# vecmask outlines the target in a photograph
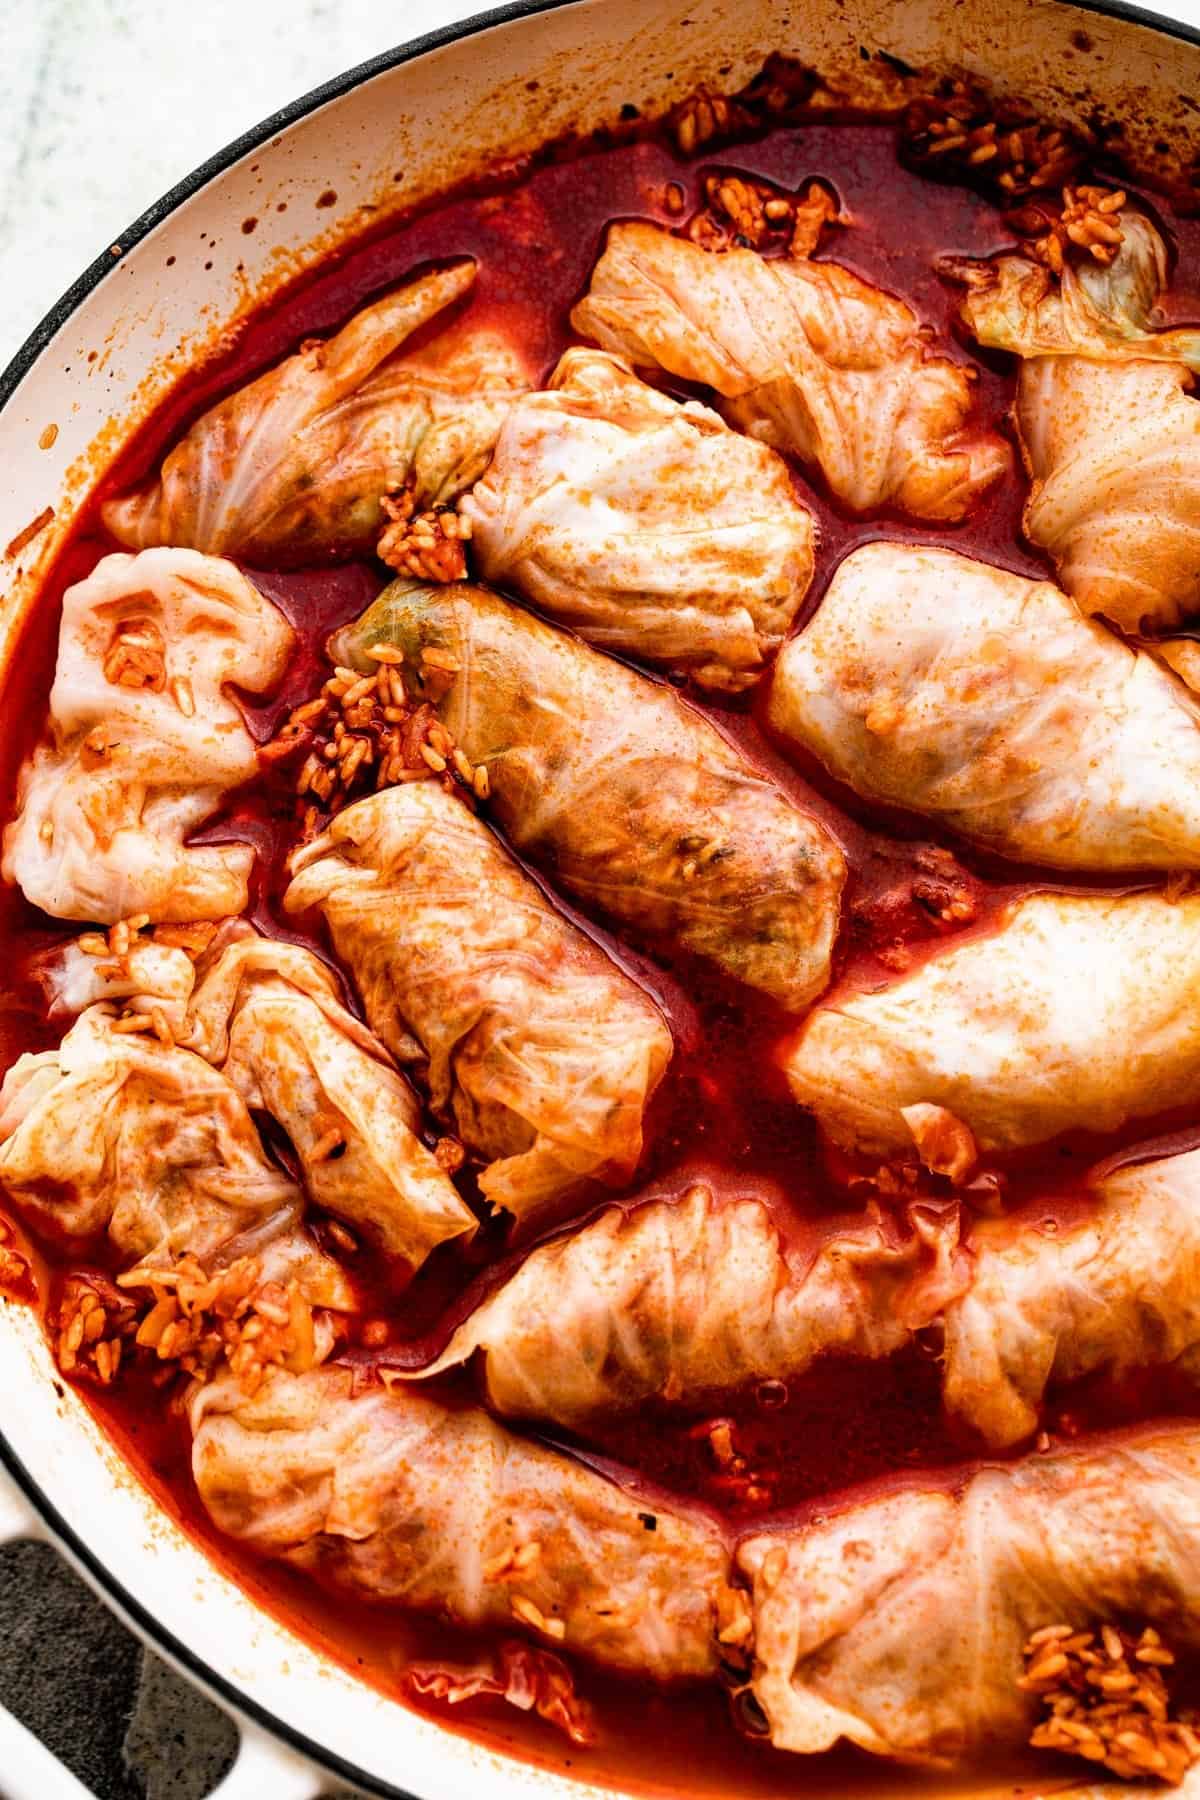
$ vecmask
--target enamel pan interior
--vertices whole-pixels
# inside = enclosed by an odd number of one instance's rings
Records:
[[[746,82],[772,48],[803,58],[850,99],[880,106],[904,97],[905,67],[978,72],[1057,118],[1123,120],[1133,160],[1143,168],[1177,155],[1185,166],[1200,140],[1200,35],[1125,6],[1087,7],[1060,0],[671,0],[564,0],[506,8],[389,53],[296,102],[195,172],[102,254],[35,332],[0,382],[0,544],[11,543],[52,506],[38,533],[3,558],[0,655],[9,656],[22,615],[81,502],[127,433],[244,314],[323,250],[507,156],[572,129],[587,130],[614,119],[625,103],[658,113],[702,83],[731,92]],[[411,1713],[342,1671],[257,1609],[185,1536],[110,1448],[74,1392],[58,1382],[45,1343],[26,1307],[0,1305],[0,1391],[5,1395],[0,1455],[69,1552],[128,1619],[212,1690],[361,1787],[428,1800],[525,1800],[599,1793],[571,1775],[506,1759]],[[967,1792],[881,1771],[870,1794]],[[789,1779],[788,1793],[824,1794],[820,1767]]]

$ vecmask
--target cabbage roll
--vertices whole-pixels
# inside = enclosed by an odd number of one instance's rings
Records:
[[[514,1276],[468,1318],[424,1377],[467,1362],[478,1349],[488,1403],[502,1414],[579,1427],[597,1415],[632,1409],[654,1398],[685,1403],[756,1380],[795,1378],[825,1351],[880,1358],[903,1348],[963,1286],[968,1266],[958,1251],[957,1208],[936,1203],[913,1205],[904,1225],[876,1212],[860,1226],[842,1229],[805,1255],[785,1250],[766,1206],[756,1198],[717,1204],[706,1186],[695,1186],[682,1199],[649,1201],[630,1211],[612,1208],[580,1231],[534,1250]]]
[[[475,1231],[476,1219],[421,1139],[421,1105],[376,1038],[341,1005],[333,976],[309,949],[260,937],[244,923],[223,936],[202,968],[189,1019],[188,1044],[222,1070],[250,1107],[266,1111],[282,1126],[295,1148],[311,1198],[339,1217],[365,1227],[388,1253],[418,1267],[439,1243]]]
[[[1171,1364],[1192,1377],[1200,1377],[1200,1150],[1118,1169],[1096,1180],[1088,1215],[1048,1236],[1022,1219],[978,1219],[972,1230],[973,1273],[969,1287],[945,1313],[945,1402],[997,1447],[1017,1442],[1035,1429],[1045,1387],[1105,1369],[1118,1374],[1156,1364]]]
[[[414,353],[403,352],[405,341],[473,286],[476,265],[469,258],[412,279],[356,314],[332,339],[308,341],[294,354],[202,415],[166,457],[159,473],[131,494],[110,500],[102,508],[104,523],[118,541],[134,548],[170,542],[254,563],[275,566],[369,552],[387,522],[383,497],[407,488],[417,509],[449,503],[483,471],[507,410],[531,382],[523,360],[507,340],[488,329],[461,328]]]
[[[962,315],[982,344],[1014,351],[1023,358],[1014,413],[1033,490],[1023,518],[1026,534],[1054,558],[1063,585],[1085,612],[1105,615],[1124,630],[1168,629],[1200,605],[1200,407],[1189,391],[1200,364],[1200,330],[1151,330],[1148,324],[1167,279],[1166,249],[1152,223],[1141,214],[1121,213],[1122,242],[1111,264],[1066,263],[1059,282],[1027,258],[1013,254],[989,263],[956,265],[971,287]]]
[[[17,818],[5,830],[2,872],[34,904],[56,917],[113,923],[140,912],[157,921],[190,921],[237,913],[246,906],[253,850],[245,845],[191,846],[184,840],[220,806],[225,795],[257,773],[256,747],[228,686],[261,694],[282,676],[294,639],[286,621],[231,564],[184,548],[107,556],[64,596],[56,671],[49,704],[49,734],[20,771]]]
[[[423,1059],[434,1111],[451,1119],[464,1145],[488,1162],[479,1184],[489,1201],[523,1219],[590,1180],[627,1181],[641,1156],[644,1111],[672,1055],[672,1039],[658,1008],[591,941],[564,919],[460,800],[432,781],[385,789],[338,814],[325,834],[299,852],[285,905],[292,912],[319,906],[328,921],[338,955],[354,973],[368,1019],[377,1035],[400,1060]]]
[[[906,304],[835,263],[798,258],[768,260],[742,247],[714,255],[652,223],[613,224],[587,294],[571,314],[575,329],[609,350],[717,390],[726,419],[752,436],[818,467],[836,498],[857,512],[890,505],[925,520],[959,520],[1008,464],[1008,451],[997,434],[968,426],[973,371],[929,352],[928,332]]]
[[[1063,585],[1085,611],[1104,615],[1126,631],[1168,630],[1200,609],[1200,405],[1190,392],[1194,378],[1182,365],[1143,361],[1108,364],[1074,358],[1040,358],[1024,367],[1018,384],[1017,419],[1034,487],[1024,516],[1027,535],[1054,558]]]
[[[912,1486],[848,1508],[799,1530],[769,1531],[742,1541],[736,1563],[753,1584],[755,1665],[750,1685],[777,1747],[803,1753],[823,1751],[843,1739],[874,1753],[933,1765],[1021,1745],[1038,1715],[1039,1697],[1021,1687],[1023,1646],[1034,1631],[1060,1622],[1082,1628],[1134,1618],[1158,1627],[1178,1649],[1200,1649],[1200,1430],[1145,1427],[1117,1445],[983,1469],[958,1490]]]
[[[1006,1151],[1047,1140],[1072,1129],[1113,1132],[1127,1121],[1200,1101],[1200,1016],[1192,1001],[1200,976],[1200,894],[1172,903],[1159,892],[1116,897],[1040,893],[1009,907],[995,931],[945,949],[908,977],[882,989],[838,997],[812,1014],[785,1052],[785,1068],[793,1093],[838,1144],[888,1156],[912,1150],[914,1131],[904,1116],[917,1106],[938,1105],[966,1125],[981,1150]]]
[[[698,955],[788,1008],[801,1011],[827,985],[846,866],[840,849],[818,822],[798,809],[674,692],[621,665],[482,588],[463,584],[435,589],[398,581],[386,590],[357,623],[336,634],[330,647],[338,662],[374,671],[373,649],[400,649],[405,681],[414,697],[434,698],[441,721],[471,764],[484,771],[494,817],[514,845],[581,901],[653,943]]]
[[[786,465],[766,447],[729,430],[715,413],[693,400],[683,405],[638,380],[621,359],[588,349],[568,350],[546,391],[527,396],[509,413],[488,472],[461,504],[470,521],[476,563],[484,578],[522,591],[549,615],[576,628],[592,644],[691,675],[700,686],[737,691],[754,682],[788,630],[812,578],[814,533],[810,516],[795,498]]]
[[[718,1666],[717,1609],[725,1590],[728,1555],[715,1525],[703,1514],[652,1506],[566,1456],[512,1435],[477,1408],[451,1410],[411,1391],[373,1387],[357,1393],[350,1369],[329,1366],[298,1378],[274,1372],[251,1400],[231,1381],[201,1388],[192,1403],[193,1471],[201,1499],[218,1528],[259,1552],[282,1559],[355,1596],[439,1613],[467,1626],[528,1628],[539,1639],[608,1666],[662,1680],[712,1675]]]
[[[1182,686],[1152,656],[1129,649],[1110,632],[1086,619],[1060,590],[945,550],[880,542],[862,547],[840,564],[814,620],[782,651],[770,684],[769,720],[782,737],[811,751],[859,795],[930,815],[976,843],[1025,863],[1075,869],[1196,868],[1200,861],[1200,711]]]
[[[245,1104],[231,1083],[198,1055],[139,1032],[121,1032],[108,1006],[87,1009],[54,1051],[20,1056],[0,1086],[0,1186],[29,1217],[59,1237],[80,1238],[105,1233],[124,1261],[145,1269],[169,1269],[186,1255],[209,1267],[250,1251],[260,1256],[265,1273],[297,1280],[310,1304],[346,1310],[353,1304],[351,1291],[336,1262],[322,1253],[299,1227],[303,1196],[286,1175],[267,1160]]]

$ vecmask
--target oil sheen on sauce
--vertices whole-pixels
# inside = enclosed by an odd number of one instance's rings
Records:
[[[951,355],[975,367],[978,416],[1001,425],[1013,394],[1007,359],[974,354],[954,325],[958,295],[933,270],[936,254],[987,255],[1011,241],[994,206],[969,190],[921,179],[899,166],[893,127],[877,123],[810,123],[687,161],[653,138],[546,162],[518,184],[462,194],[319,265],[248,326],[229,357],[185,382],[123,454],[104,491],[130,486],[203,408],[424,263],[466,253],[478,259],[478,283],[461,316],[494,321],[520,338],[545,376],[571,339],[568,321],[611,219],[639,216],[675,223],[662,204],[667,182],[680,181],[695,198],[701,174],[716,167],[764,177],[790,190],[818,177],[834,189],[851,223],[830,233],[820,251],[907,300]],[[682,1418],[661,1409],[609,1424],[579,1453],[628,1480],[719,1509],[733,1535],[763,1516],[764,1506],[723,1484],[703,1426],[727,1417],[750,1466],[771,1471],[769,1508],[802,1517],[916,1472],[935,1482],[959,1480],[976,1447],[953,1436],[939,1408],[936,1343],[881,1366],[829,1361],[791,1385],[782,1406],[759,1395],[724,1396]],[[811,1126],[788,1099],[775,1055],[784,1020],[695,968],[662,967],[564,907],[654,993],[673,1023],[677,1059],[654,1105],[637,1193],[674,1193],[701,1177],[721,1196],[762,1194],[790,1245],[814,1244],[852,1211],[845,1164],[826,1161]],[[597,1707],[602,1738],[595,1750],[574,1750],[548,1726],[494,1702],[437,1717],[497,1749],[622,1788],[707,1794],[952,1792],[954,1782],[885,1771],[848,1752],[814,1763],[776,1753],[734,1732],[719,1693],[665,1693],[580,1668],[579,1689]],[[1088,887],[988,861],[905,817],[872,815],[818,771],[782,760],[761,729],[753,699],[702,707],[772,779],[825,820],[846,850],[850,871],[836,980],[869,985],[890,978],[877,952],[902,940],[920,957],[947,935],[913,883],[932,844],[979,902],[973,930],[986,930],[1000,905],[1033,886]],[[140,1369],[111,1392],[85,1395],[157,1497],[255,1597],[328,1655],[395,1696],[407,1660],[470,1659],[477,1642],[449,1626],[328,1598],[295,1573],[232,1552],[208,1524],[189,1484],[187,1430]],[[387,1318],[392,1340],[382,1351],[350,1347],[351,1360],[423,1361],[518,1255],[489,1227],[467,1254],[447,1245],[408,1288],[369,1257],[351,1259],[375,1318]],[[918,529],[895,517],[849,518],[797,472],[797,487],[819,523],[819,564],[805,612],[815,609],[838,561],[860,542],[917,535],[1036,577],[1050,570],[1019,534],[1025,487],[1018,461],[961,527]],[[280,692],[247,713],[260,741],[324,679],[326,634],[362,611],[385,579],[376,564],[250,574],[298,630],[300,645]],[[52,670],[61,593],[110,548],[91,511],[84,513],[13,658],[22,685],[0,771],[8,817],[18,765],[39,731]],[[234,797],[203,838],[251,841],[259,851],[251,909],[264,930],[329,951],[280,913],[293,826],[262,787]],[[5,991],[0,1016],[0,1065],[57,1041],[21,971],[32,953],[67,934],[7,888],[0,891]],[[1060,1143],[1007,1169],[1009,1206],[1027,1210],[1031,1229],[1083,1207],[1080,1175],[1098,1155],[1137,1146],[1130,1139]],[[1059,1399],[1050,1427],[1058,1439],[1197,1404],[1155,1376],[1115,1387],[1098,1381]],[[1181,252],[1175,295],[1200,264],[1197,225],[1162,215]],[[1174,1128],[1196,1141],[1189,1119],[1141,1124],[1139,1138]],[[50,1270],[41,1298],[52,1303],[56,1278]]]

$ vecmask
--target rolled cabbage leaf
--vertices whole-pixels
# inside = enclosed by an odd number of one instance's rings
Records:
[[[1189,694],[1151,655],[1130,649],[1108,630],[1089,620],[1052,584],[1027,579],[946,550],[881,542],[862,547],[840,564],[814,620],[782,651],[771,679],[768,718],[782,738],[810,751],[863,798],[906,807],[939,820],[969,840],[1022,862],[1072,869],[1194,868],[1200,865],[1200,712]]]
[[[1191,392],[1193,378],[1182,364],[1141,361],[1110,363],[1062,357],[1037,359],[1024,365],[1018,382],[1016,417],[1033,486],[1025,514],[1025,533],[1054,558],[1061,582],[1085,612],[1101,614],[1129,633],[1169,630],[1200,608],[1200,403]]]
[[[226,794],[257,773],[255,744],[228,689],[231,683],[254,694],[270,690],[283,674],[294,640],[291,627],[230,563],[183,548],[107,556],[64,596],[56,670],[50,697],[48,736],[20,771],[17,815],[4,832],[2,871],[33,903],[56,917],[112,923],[140,912],[157,921],[192,921],[237,913],[246,906],[253,850],[244,845],[192,846],[184,840],[218,808]]]
[[[1193,373],[1200,371],[1200,329],[1151,330],[1152,312],[1167,283],[1166,250],[1158,231],[1143,214],[1121,212],[1122,242],[1111,264],[1067,262],[1058,282],[1041,266],[1020,255],[949,266],[970,284],[963,319],[981,342],[1022,356],[1014,413],[1032,489],[1023,520],[1026,534],[1053,557],[1063,585],[1085,612],[1102,614],[1127,631],[1170,629],[1200,604],[1200,406],[1190,393]]]
[[[998,435],[968,424],[973,371],[930,352],[927,331],[906,304],[835,263],[799,258],[768,259],[740,247],[715,255],[646,221],[611,225],[588,292],[571,315],[576,330],[609,350],[717,390],[726,419],[750,435],[818,467],[838,500],[859,512],[890,505],[925,520],[959,520],[1008,464],[1008,451]]]
[[[297,1154],[308,1193],[319,1205],[367,1230],[387,1252],[418,1267],[439,1243],[474,1232],[477,1220],[422,1140],[420,1103],[376,1037],[342,1006],[333,976],[311,950],[259,936],[245,923],[225,933],[200,968],[185,1041],[229,1078],[249,1107],[266,1111],[284,1128]]]
[[[969,291],[962,307],[962,318],[979,342],[989,348],[1007,350],[1026,358],[1057,356],[1180,363],[1200,373],[1200,329],[1150,330],[1153,311],[1168,282],[1167,253],[1160,234],[1146,215],[1123,209],[1118,223],[1123,238],[1111,263],[1102,264],[1089,257],[1065,261],[1060,277],[1025,255],[1005,254],[987,261],[949,260],[944,267],[967,282]]]
[[[329,924],[337,954],[353,972],[372,1029],[400,1060],[423,1059],[434,1110],[451,1119],[464,1144],[488,1162],[479,1184],[489,1200],[522,1219],[592,1180],[627,1181],[642,1154],[644,1111],[673,1053],[670,1033],[656,1006],[592,941],[565,920],[460,800],[432,781],[389,788],[340,812],[324,835],[299,853],[285,903],[290,912],[319,906]]]
[[[791,1010],[803,1010],[827,984],[845,874],[842,852],[820,824],[793,804],[677,695],[480,587],[462,584],[430,588],[399,581],[330,642],[338,663],[374,671],[373,649],[401,650],[404,678],[414,698],[434,698],[440,719],[471,764],[486,769],[493,816],[517,849],[585,904],[656,945],[697,954]]]
[[[777,1747],[811,1755],[844,1740],[876,1754],[939,1766],[1025,1742],[1038,1713],[1039,1697],[1021,1688],[1023,1646],[1034,1630],[1062,1622],[1079,1629],[1135,1618],[1159,1627],[1178,1650],[1200,1649],[1200,1430],[1146,1427],[1117,1445],[983,1469],[958,1490],[913,1486],[848,1508],[801,1529],[764,1532],[741,1542],[736,1563],[753,1584],[755,1663],[750,1685]]]
[[[1193,1378],[1200,1376],[1200,1150],[1119,1168],[1096,1179],[1089,1213],[1047,1235],[1020,1218],[987,1218],[974,1223],[971,1242],[974,1270],[969,1287],[947,1307],[944,1323],[944,1396],[947,1404],[998,1447],[1017,1442],[1035,1429],[1046,1386],[1107,1369],[1118,1376],[1134,1369],[1168,1363]]]
[[[193,1472],[201,1499],[219,1529],[258,1552],[280,1558],[357,1597],[435,1612],[468,1626],[527,1629],[541,1641],[613,1668],[661,1680],[711,1676],[717,1669],[716,1613],[728,1569],[728,1555],[716,1526],[703,1514],[652,1506],[566,1455],[517,1438],[477,1408],[450,1409],[411,1390],[356,1389],[351,1370],[330,1366],[296,1378],[273,1371],[251,1399],[230,1380],[200,1388],[192,1402]]]
[[[1103,1370],[1115,1374],[1165,1364],[1200,1378],[1200,1150],[1098,1175],[1088,1211],[1050,1234],[1032,1226],[1027,1218],[977,1218],[964,1251],[955,1204],[913,1201],[902,1220],[877,1208],[804,1251],[785,1250],[763,1202],[749,1197],[719,1205],[701,1184],[679,1197],[608,1210],[578,1231],[540,1247],[457,1328],[441,1357],[409,1378],[421,1381],[477,1360],[488,1406],[506,1417],[539,1419],[575,1429],[656,1400],[688,1405],[758,1380],[794,1380],[826,1353],[881,1359],[903,1350],[920,1330],[942,1322],[944,1404],[997,1449],[1016,1443],[1036,1430],[1046,1388]]]
[[[879,1359],[904,1347],[963,1288],[968,1266],[958,1250],[958,1209],[945,1203],[914,1204],[903,1223],[877,1211],[858,1226],[841,1229],[806,1254],[786,1251],[764,1202],[750,1197],[721,1204],[700,1184],[678,1199],[647,1201],[629,1212],[615,1207],[572,1235],[534,1250],[515,1274],[458,1328],[441,1358],[419,1374],[423,1378],[466,1363],[479,1350],[487,1402],[505,1416],[538,1418],[577,1428],[599,1415],[634,1409],[652,1399],[684,1403],[755,1380],[795,1378],[828,1351]]]
[[[1191,998],[1200,975],[1200,894],[1174,902],[1157,892],[1121,896],[1039,893],[1010,906],[994,931],[942,951],[905,979],[875,991],[837,997],[811,1014],[783,1055],[791,1091],[838,1144],[888,1156],[912,1150],[913,1135],[903,1113],[918,1104],[942,1106],[969,1128],[981,1150],[1004,1151],[1045,1141],[1071,1130],[1113,1132],[1126,1122],[1200,1101],[1200,1020]]]
[[[459,508],[472,522],[474,562],[486,580],[515,588],[595,645],[691,675],[700,686],[737,691],[753,684],[785,635],[812,579],[814,534],[811,517],[796,499],[786,465],[765,446],[731,431],[715,413],[693,400],[683,405],[637,379],[623,360],[598,351],[576,348],[565,353],[546,391],[528,395],[509,413],[488,471]]]
[[[304,1198],[289,1178],[267,1160],[246,1106],[232,1084],[195,1053],[141,1032],[120,1032],[111,1009],[101,1005],[86,1010],[55,1051],[20,1056],[0,1088],[0,1185],[22,1211],[58,1237],[79,1238],[105,1233],[122,1258],[140,1268],[169,1269],[186,1255],[211,1268],[253,1249],[267,1274],[296,1280],[309,1303],[345,1311],[353,1305],[352,1293],[336,1262],[318,1249],[299,1224]]]
[[[483,471],[508,408],[531,381],[523,359],[509,342],[490,329],[465,328],[409,354],[404,342],[473,286],[474,260],[466,259],[412,278],[386,297],[362,309],[332,338],[305,342],[299,351],[204,413],[167,455],[158,474],[132,493],[109,500],[102,508],[103,521],[118,541],[131,547],[176,543],[270,567],[370,551],[385,524],[384,496],[408,487],[419,510],[450,502]]]

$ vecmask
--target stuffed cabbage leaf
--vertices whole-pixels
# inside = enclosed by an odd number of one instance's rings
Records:
[[[225,933],[202,964],[190,1012],[186,1042],[226,1075],[250,1107],[266,1111],[284,1128],[297,1154],[308,1193],[320,1206],[368,1230],[388,1253],[418,1267],[439,1243],[475,1231],[476,1219],[422,1140],[420,1104],[375,1037],[341,1005],[333,976],[310,950],[261,937],[244,923]]]
[[[1025,514],[1026,535],[1053,556],[1063,585],[1085,611],[1104,615],[1126,631],[1171,629],[1200,606],[1200,404],[1191,392],[1193,378],[1183,365],[1150,361],[1107,363],[1071,358],[1041,358],[1024,366],[1019,382],[1016,415],[1034,487]]]
[[[509,413],[488,472],[461,504],[472,525],[474,560],[485,579],[520,590],[552,617],[572,626],[590,642],[692,676],[700,686],[737,691],[754,682],[788,630],[812,578],[814,533],[811,518],[795,498],[786,465],[765,446],[733,432],[696,400],[681,404],[638,380],[622,360],[598,351],[572,348],[561,360],[546,391],[528,395]]]
[[[518,350],[491,329],[468,329],[409,353],[404,342],[473,286],[476,266],[470,258],[416,277],[357,313],[332,339],[308,341],[294,354],[203,414],[165,458],[160,471],[137,490],[103,505],[103,521],[119,542],[134,547],[171,543],[275,566],[369,552],[387,521],[383,497],[408,488],[417,509],[451,502],[485,467],[504,416],[530,380]]]
[[[1123,209],[1118,222],[1122,240],[1111,262],[1103,263],[1086,256],[1064,262],[1060,276],[1022,254],[1005,254],[986,262],[950,259],[943,267],[967,282],[969,291],[962,308],[963,318],[975,337],[986,347],[1014,352],[1025,358],[1059,356],[1132,361],[1153,360],[1200,369],[1200,330],[1189,327],[1171,330],[1151,330],[1150,320],[1168,279],[1166,247],[1151,220],[1142,214]]]
[[[141,1032],[121,1032],[110,1008],[98,1005],[84,1012],[55,1051],[22,1055],[10,1069],[0,1090],[0,1186],[30,1218],[60,1238],[83,1238],[105,1233],[124,1261],[146,1269],[169,1269],[186,1255],[209,1267],[253,1248],[267,1274],[288,1274],[311,1304],[346,1310],[354,1300],[337,1263],[320,1251],[299,1225],[304,1198],[287,1176],[268,1161],[242,1099],[230,1082],[194,1053]]]
[[[490,1202],[523,1218],[594,1179],[618,1183],[630,1177],[641,1155],[644,1111],[673,1053],[670,1032],[656,1006],[594,944],[560,915],[461,801],[431,781],[386,789],[336,815],[326,834],[298,853],[285,903],[290,912],[319,906],[328,921],[337,953],[354,973],[367,1017],[378,1036],[402,1062],[422,1058],[435,1112],[450,1119],[463,1143],[488,1163],[479,1184]]]
[[[752,250],[737,248],[715,255],[646,221],[611,225],[588,292],[571,315],[576,330],[617,354],[715,389],[731,424],[818,467],[837,498],[857,512],[890,505],[925,520],[959,520],[1008,464],[1008,452],[998,435],[968,425],[973,371],[930,352],[927,332],[907,305],[839,265],[805,258],[765,259]]]
[[[471,1626],[529,1629],[540,1640],[610,1667],[662,1680],[713,1675],[717,1668],[716,1614],[729,1560],[716,1526],[704,1514],[653,1507],[565,1455],[515,1437],[477,1408],[449,1409],[414,1392],[374,1386],[358,1392],[350,1369],[327,1367],[297,1378],[273,1372],[252,1399],[228,1380],[200,1388],[192,1403],[193,1473],[201,1499],[219,1529],[262,1554],[278,1557],[357,1597],[434,1612]]]
[[[184,548],[109,555],[64,595],[57,662],[49,709],[49,735],[21,769],[16,819],[5,830],[2,869],[34,905],[57,917],[112,923],[140,912],[159,922],[207,919],[241,911],[246,906],[253,849],[242,845],[191,846],[184,840],[214,812],[226,794],[257,773],[256,748],[228,685],[258,693],[271,689],[283,673],[294,639],[286,621],[231,564]]]
[[[583,903],[656,944],[697,954],[788,1008],[801,1011],[827,985],[845,867],[841,850],[821,825],[790,802],[679,696],[485,590],[466,584],[430,588],[398,581],[330,643],[337,662],[373,672],[376,648],[403,652],[402,673],[413,698],[435,700],[439,718],[471,765],[485,769],[493,816],[513,844]]]
[[[1178,1650],[1200,1650],[1200,1433],[1194,1428],[1143,1428],[1117,1445],[983,1469],[959,1489],[913,1486],[845,1509],[799,1530],[769,1531],[742,1541],[736,1563],[753,1584],[755,1663],[750,1685],[777,1747],[801,1753],[821,1752],[842,1739],[877,1754],[936,1766],[1019,1746],[1028,1738],[1040,1702],[1020,1685],[1023,1646],[1035,1630],[1062,1622],[1081,1629],[1135,1617],[1164,1630]]]
[[[1200,976],[1200,895],[1186,895],[1175,904],[1159,892],[1122,895],[1036,894],[1009,907],[994,932],[945,949],[908,977],[879,990],[838,997],[811,1014],[784,1055],[791,1091],[838,1144],[888,1156],[912,1150],[913,1134],[904,1112],[918,1105],[940,1105],[966,1126],[982,1150],[1009,1150],[1047,1140],[1069,1130],[1114,1131],[1127,1121],[1200,1100],[1200,1021],[1191,999]]]
[[[858,549],[840,564],[813,622],[782,651],[771,680],[768,720],[785,739],[811,751],[861,797],[906,807],[941,820],[966,838],[1019,861],[1073,869],[1196,868],[1200,860],[1200,713],[1190,695],[1148,653],[1132,651],[1106,629],[1084,618],[1059,590],[945,550],[880,542]]]
[[[958,1251],[958,1214],[954,1205],[914,1204],[903,1224],[878,1211],[858,1226],[842,1228],[805,1253],[786,1251],[764,1203],[750,1198],[718,1204],[702,1184],[676,1200],[650,1200],[631,1211],[613,1208],[579,1231],[534,1250],[517,1272],[458,1328],[443,1355],[420,1375],[432,1376],[482,1353],[482,1379],[489,1404],[505,1416],[540,1418],[570,1427],[656,1399],[684,1403],[755,1380],[797,1377],[825,1352],[880,1358],[903,1348],[963,1286],[968,1266]]]
[[[1103,614],[1126,631],[1170,629],[1200,604],[1200,407],[1190,393],[1193,373],[1200,370],[1200,329],[1152,330],[1149,321],[1167,280],[1166,248],[1152,223],[1141,214],[1121,213],[1122,242],[1111,264],[1067,263],[1058,282],[1036,264],[1016,254],[985,263],[953,265],[972,286],[962,310],[965,321],[981,342],[1022,356],[1014,416],[1033,489],[1023,518],[1026,534],[1054,558],[1063,585],[1086,612]]]
[[[1096,1178],[1088,1214],[1048,1235],[1025,1217],[978,1219],[972,1230],[973,1275],[968,1289],[947,1308],[944,1324],[944,1394],[946,1403],[998,1447],[1016,1442],[1035,1430],[1045,1387],[1106,1369],[1118,1376],[1141,1367],[1168,1364],[1192,1377],[1200,1377],[1200,1150],[1126,1166]]]

